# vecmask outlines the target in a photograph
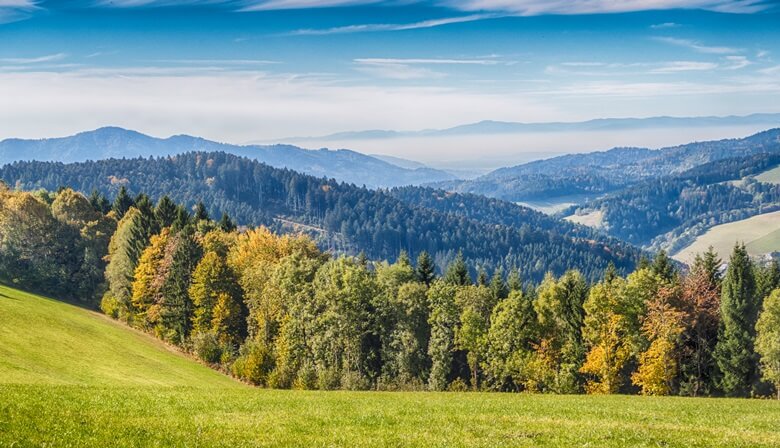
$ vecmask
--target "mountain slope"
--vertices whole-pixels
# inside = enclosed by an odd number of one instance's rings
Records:
[[[222,151],[255,159],[275,167],[288,168],[316,176],[334,178],[338,180],[371,187],[388,187],[420,184],[425,182],[454,179],[456,177],[443,171],[425,167],[404,167],[370,156],[348,150],[310,150],[288,145],[254,146],[240,146],[215,142],[196,137],[181,135],[160,139],[132,131],[114,127],[107,127],[69,137],[35,140],[9,139],[0,142],[0,162],[6,163],[24,160],[55,161],[67,163],[114,158],[127,158],[174,155],[192,151]]]
[[[475,193],[512,201],[538,200],[579,194],[595,196],[627,187],[642,181],[681,173],[692,168],[711,162],[731,158],[771,152],[780,152],[780,129],[773,129],[744,138],[694,143],[655,150],[640,148],[617,148],[606,151],[562,156],[507,168],[501,168],[471,181],[461,182],[445,182],[436,185],[453,191]]]
[[[631,269],[640,254],[636,248],[560,221],[529,209],[506,203],[499,206],[472,196],[451,196],[447,208],[438,208],[430,193],[402,196],[393,191],[367,189],[270,167],[252,160],[223,153],[188,153],[174,157],[153,159],[110,160],[71,164],[36,162],[20,162],[0,168],[0,179],[24,189],[70,187],[86,193],[96,189],[113,197],[122,184],[133,193],[146,192],[156,199],[166,194],[178,202],[190,205],[203,199],[213,217],[225,211],[244,225],[264,224],[314,232],[323,248],[355,254],[363,250],[369,258],[394,260],[403,249],[414,257],[423,249],[433,254],[440,267],[444,267],[460,250],[475,266],[512,268],[517,267],[527,279],[540,280],[548,270],[560,275],[568,268],[579,268],[588,278],[597,278],[611,261],[622,270]]]
[[[62,302],[17,290],[0,285],[0,383],[119,386],[191,386],[240,387],[237,382],[172,350],[151,336],[140,333],[97,313]]]

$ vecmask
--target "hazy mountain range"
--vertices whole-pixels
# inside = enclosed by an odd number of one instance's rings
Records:
[[[379,158],[348,150],[310,150],[288,145],[253,145],[245,146],[226,144],[186,135],[179,135],[166,138],[156,138],[137,132],[115,127],[105,127],[96,130],[80,133],[69,137],[32,140],[18,139],[7,139],[0,142],[0,164],[26,160],[53,161],[68,163],[113,158],[154,157],[174,155],[192,151],[220,151],[254,159],[277,168],[287,168],[315,176],[333,178],[337,180],[372,187],[389,187],[420,184],[425,182],[451,180],[457,178],[453,174],[427,167],[421,164],[389,157]]]
[[[496,121],[489,120],[442,129],[432,129],[411,131],[381,130],[348,131],[320,136],[282,138],[277,140],[287,142],[330,141],[384,139],[411,137],[438,137],[464,135],[482,135],[525,133],[547,133],[597,131],[615,131],[640,129],[685,128],[724,126],[764,125],[771,127],[780,125],[780,113],[758,113],[745,116],[675,117],[666,116],[643,118],[607,118],[576,122],[545,122],[531,123]]]

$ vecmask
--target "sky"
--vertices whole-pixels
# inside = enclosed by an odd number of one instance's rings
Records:
[[[187,133],[234,144],[371,129],[412,130],[449,127],[484,120],[535,122],[583,120],[608,117],[743,115],[761,112],[780,112],[780,6],[777,1],[739,0],[245,0],[0,0],[0,138],[60,136],[108,125],[122,126],[157,136]],[[472,143],[459,149],[439,148],[422,155],[427,146],[383,147],[380,152],[420,159],[465,158],[476,149]],[[549,147],[539,144],[527,150],[542,151]],[[503,152],[510,151],[513,142],[504,142]]]

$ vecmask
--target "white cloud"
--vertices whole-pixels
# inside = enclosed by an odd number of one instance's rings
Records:
[[[361,24],[330,28],[322,29],[303,29],[294,31],[289,34],[295,35],[320,35],[343,34],[365,32],[400,31],[430,28],[453,24],[470,22],[500,17],[498,15],[492,14],[476,14],[467,16],[439,19],[435,19],[405,24]]]
[[[721,46],[708,46],[692,40],[667,37],[655,37],[654,40],[672,45],[688,48],[701,53],[710,54],[723,54],[738,53],[743,50],[737,48]]]
[[[692,71],[706,71],[716,69],[718,64],[707,62],[685,61],[674,61],[663,65],[650,71],[652,73],[672,73]]]
[[[673,22],[666,22],[664,23],[654,24],[649,27],[652,29],[663,29],[676,28],[682,26],[678,24]]]
[[[415,59],[379,58],[360,58],[353,61],[357,63],[382,64],[393,64],[416,65],[498,65],[504,62],[494,59],[445,59],[429,58]]]
[[[22,58],[0,58],[0,63],[20,65],[26,65],[44,63],[52,62],[61,60],[66,58],[68,54],[62,53],[56,53],[58,54],[53,54],[36,57]]]
[[[771,2],[760,0],[623,0],[619,1],[611,0],[444,0],[444,4],[458,9],[470,11],[501,11],[515,13],[526,16],[549,14],[560,14],[565,15],[633,12],[638,11],[679,9],[696,9],[732,13],[753,13],[761,11],[771,6]]]
[[[752,64],[752,63],[747,57],[743,56],[726,56],[724,59],[730,64],[723,67],[729,70],[735,70],[739,69],[744,68]]]
[[[387,79],[400,80],[439,79],[445,77],[445,73],[435,71],[425,67],[414,66],[414,64],[408,64],[397,62],[393,62],[393,60],[369,59],[359,59],[354,61],[356,70],[363,73],[378,77]]]

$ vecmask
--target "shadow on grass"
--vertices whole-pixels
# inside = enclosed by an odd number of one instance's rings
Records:
[[[77,300],[53,297],[50,292],[39,290],[32,288],[24,288],[19,285],[6,283],[7,282],[0,282],[0,286],[39,296],[42,298],[47,300],[60,302],[75,306],[87,310],[102,313],[97,304],[92,304]],[[21,299],[8,296],[0,291],[0,298],[19,301]]]

